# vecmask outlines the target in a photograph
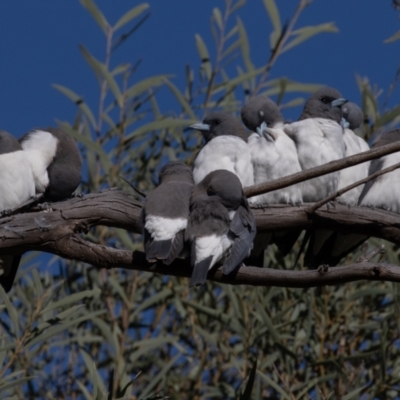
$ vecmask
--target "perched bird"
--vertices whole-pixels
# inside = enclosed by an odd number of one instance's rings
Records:
[[[69,134],[58,128],[46,128],[45,130],[39,129],[33,130],[21,137],[19,141],[24,151],[26,157],[30,163],[34,174],[36,190],[37,194],[44,193],[46,199],[53,201],[61,200],[71,196],[81,182],[81,173],[82,163],[78,148],[75,142]]]
[[[256,232],[255,220],[243,191],[241,183],[236,175],[226,170],[217,170],[210,173],[194,188],[190,205],[190,214],[185,236],[190,243],[191,249],[191,261],[193,270],[189,286],[202,285],[206,280],[208,271],[219,261],[223,261],[222,272],[227,275],[239,268],[245,258],[249,255]]]
[[[299,161],[303,170],[315,167],[344,157],[345,153],[345,146],[343,138],[343,129],[340,124],[342,116],[341,107],[347,102],[338,91],[332,88],[321,88],[310,97],[306,102],[302,113],[299,120],[283,127],[284,132],[290,136],[296,145]],[[304,202],[314,202],[326,197],[335,192],[338,186],[340,174],[339,172],[335,172],[303,182],[302,189]]]
[[[349,102],[342,106],[342,115],[343,113],[341,124],[344,129],[343,137],[346,148],[345,156],[347,157],[366,151],[370,150],[369,145],[360,137],[352,131],[357,128],[362,124],[364,116],[362,111],[355,103]],[[339,190],[355,182],[367,177],[369,168],[370,162],[367,162],[360,164],[341,170],[338,188]],[[339,201],[349,205],[357,205],[358,200],[364,185],[361,185],[345,193],[338,199]]]
[[[284,119],[277,105],[265,95],[260,95],[249,100],[241,110],[242,121],[251,132],[248,140],[253,168],[255,184],[271,181],[301,171],[301,167],[298,158],[296,146],[291,138],[283,131]],[[301,232],[296,231],[271,234],[267,233],[259,233],[256,237],[250,260],[245,260],[253,265],[262,266],[264,258],[263,251],[270,243],[275,243],[284,256],[289,252]],[[301,204],[302,200],[301,183],[278,190],[255,196],[249,199],[249,203],[253,205],[262,205],[282,203]]]
[[[195,184],[199,183],[211,172],[218,169],[225,169],[237,175],[243,187],[253,185],[254,181],[253,174],[253,169],[251,161],[250,150],[247,143],[248,135],[241,123],[234,116],[222,111],[212,113],[205,117],[203,123],[199,123],[189,126],[192,128],[201,131],[206,142],[204,146],[198,154],[194,162],[193,175]]]
[[[350,249],[355,249],[351,239],[351,235],[337,232],[325,231],[317,231],[318,240],[312,235],[310,241],[310,245],[307,250],[304,264],[310,268],[314,269],[321,265],[336,265],[337,255],[345,256]],[[363,120],[363,112],[355,103],[349,102],[342,106],[342,117],[341,124],[344,128],[343,137],[346,147],[345,157],[350,156],[365,151],[370,150],[368,144],[360,137],[355,134],[353,130],[358,128],[361,124]],[[340,176],[338,189],[343,188],[357,181],[367,177],[370,162],[366,162],[340,171]],[[356,206],[357,202],[364,185],[361,185],[343,194],[338,200],[350,206]],[[358,235],[355,235],[356,239],[356,243],[358,243]]]
[[[358,204],[364,206],[380,208],[400,214],[400,170],[396,168],[396,170],[380,176],[366,183],[360,196]],[[369,175],[373,174],[400,162],[400,152],[396,152],[372,161],[369,168]],[[400,140],[400,129],[394,129],[381,136],[374,145],[373,148],[379,147],[396,142]]]
[[[280,178],[301,171],[301,167],[299,161],[295,144],[283,130],[284,120],[277,105],[270,99],[266,96],[262,95],[253,98],[242,108],[241,113],[242,120],[246,127],[254,133],[250,134],[248,141],[254,173],[254,183],[256,184]],[[293,185],[282,189],[255,196],[248,201],[253,204],[270,204],[283,203],[298,204],[302,203],[301,185]]]
[[[400,214],[400,169],[395,170],[367,182],[364,186],[358,201],[358,205],[372,207],[380,208]],[[369,237],[361,234],[351,234],[337,233],[328,240],[321,249],[321,254],[326,254],[320,261],[324,264],[334,266],[338,264],[342,258],[353,251],[365,241]],[[369,176],[400,162],[400,152],[396,152],[371,161],[369,168]],[[400,140],[400,129],[394,129],[381,136],[372,147],[374,148],[383,146]]]
[[[0,213],[16,208],[28,200],[35,195],[35,186],[33,173],[30,164],[26,158],[26,156],[16,138],[4,131],[0,131]],[[2,273],[0,276],[0,283],[6,292],[10,291],[17,271],[21,256],[4,255],[0,257],[0,268]]]
[[[181,254],[184,249],[184,232],[188,223],[190,199],[194,185],[191,168],[182,162],[170,162],[162,168],[159,174],[159,186],[147,195],[145,203],[142,210],[141,221],[144,233],[144,246],[147,262],[154,262],[161,259],[167,266],[177,257]]]

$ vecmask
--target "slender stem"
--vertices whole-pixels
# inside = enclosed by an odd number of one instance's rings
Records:
[[[268,76],[270,71],[281,53],[283,47],[291,35],[296,23],[300,16],[303,10],[310,4],[310,0],[301,0],[298,5],[293,16],[290,21],[285,31],[282,31],[282,34],[280,38],[277,42],[272,52],[269,60],[261,77],[259,82],[252,92],[251,96],[256,96],[262,87],[265,81]]]
[[[368,161],[379,158],[392,153],[400,151],[400,141],[376,148],[351,156],[316,167],[274,180],[244,188],[244,192],[247,198],[257,195],[270,192],[279,189],[298,183],[333,172],[337,171]]]
[[[229,17],[231,13],[232,0],[226,0],[226,6],[222,23],[222,26],[220,30],[220,36],[217,51],[216,61],[212,71],[210,79],[208,83],[204,104],[203,111],[205,111],[210,100],[214,81],[218,73],[224,47],[226,41],[225,34],[226,27]]]

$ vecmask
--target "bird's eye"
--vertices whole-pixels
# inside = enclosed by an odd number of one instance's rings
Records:
[[[219,125],[221,122],[222,121],[218,119],[215,121],[216,125]]]
[[[212,196],[216,194],[215,190],[211,187],[210,187],[208,188],[207,189],[207,195]]]
[[[322,97],[321,100],[323,103],[327,104],[331,102],[329,98],[327,97]]]

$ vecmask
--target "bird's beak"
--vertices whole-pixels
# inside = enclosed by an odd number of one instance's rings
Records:
[[[210,125],[202,123],[198,123],[188,126],[193,129],[195,129],[201,131],[209,131],[210,129]]]
[[[344,104],[348,102],[348,100],[343,98],[340,98],[336,99],[331,102],[331,106],[334,107],[339,107],[339,108],[344,105]]]
[[[256,128],[256,130],[259,136],[262,137],[263,137],[263,132],[267,127],[267,125],[265,121],[263,121],[260,126]]]
[[[340,124],[344,129],[349,128],[350,125],[348,121],[344,118],[342,118]]]

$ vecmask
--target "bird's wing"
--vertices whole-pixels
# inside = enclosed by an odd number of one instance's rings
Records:
[[[222,267],[222,272],[226,275],[238,268],[244,259],[249,255],[256,232],[256,226],[254,217],[247,204],[239,206],[231,223],[229,229],[229,233],[233,238],[233,243],[229,257],[227,258]]]

